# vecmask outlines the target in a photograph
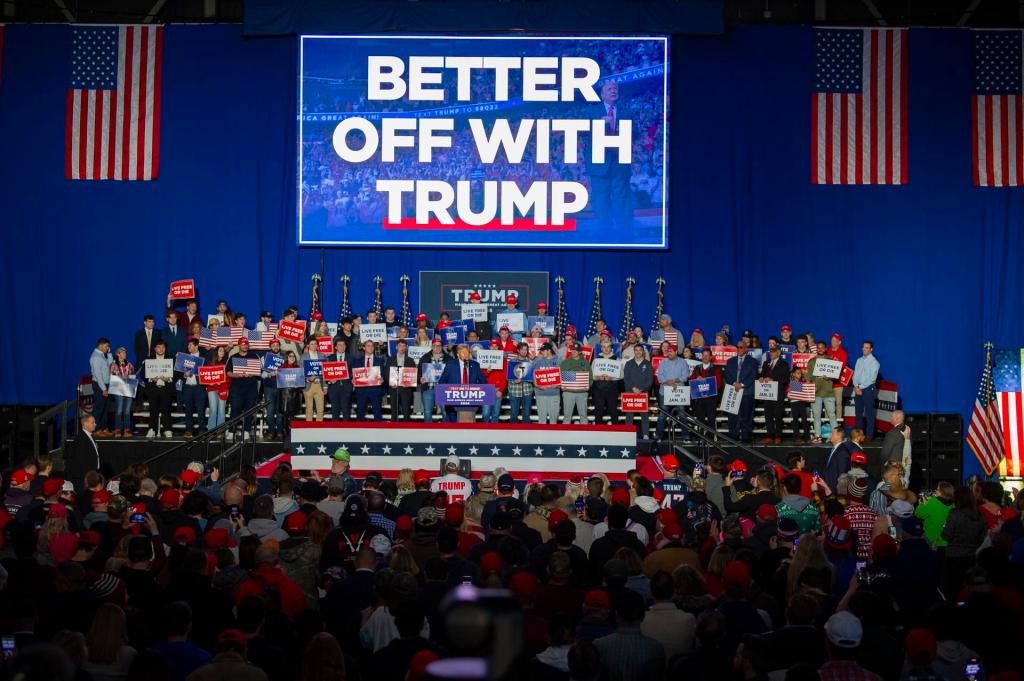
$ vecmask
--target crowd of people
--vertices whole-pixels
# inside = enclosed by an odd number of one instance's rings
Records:
[[[184,412],[184,437],[189,438],[222,425],[228,414],[242,414],[262,401],[266,406],[265,430],[258,434],[253,418],[246,419],[243,437],[287,438],[290,421],[303,411],[306,420],[382,419],[386,399],[392,420],[455,420],[454,410],[435,405],[434,389],[439,382],[488,383],[495,387],[496,403],[482,408],[480,418],[485,422],[498,422],[507,401],[509,423],[589,423],[593,423],[634,424],[642,438],[664,439],[672,415],[688,414],[714,430],[726,386],[738,390],[738,409],[727,415],[729,436],[744,442],[753,442],[756,384],[775,383],[775,397],[756,401],[764,408],[765,432],[761,444],[782,444],[784,422],[790,421],[793,443],[825,444],[830,432],[852,427],[862,429],[864,442],[875,439],[875,405],[881,368],[871,341],[863,341],[857,359],[849,357],[841,334],[833,333],[826,344],[808,332],[796,334],[785,324],[764,343],[748,329],[734,342],[727,327],[717,331],[710,345],[699,328],[686,336],[674,326],[670,314],[661,314],[657,330],[649,334],[636,326],[620,341],[600,318],[590,336],[580,334],[571,323],[557,339],[537,325],[530,329],[514,295],[508,296],[503,314],[521,315],[523,332],[488,322],[470,324],[463,342],[446,343],[441,336],[454,323],[445,312],[435,324],[419,313],[411,325],[403,324],[392,306],[341,319],[333,334],[319,311],[311,315],[302,341],[281,338],[273,315],[263,310],[255,324],[220,300],[215,313],[203,318],[194,299],[185,302],[183,311],[168,306],[162,329],[149,314],[134,337],[132,358],[126,345],[113,350],[108,338],[99,338],[90,358],[93,410],[97,420],[96,437],[131,437],[136,435],[132,412],[144,397],[150,410],[144,436],[174,438],[173,405]],[[350,373],[347,379],[309,375],[302,386],[278,387],[277,368],[299,368],[309,361],[345,362],[348,368],[375,367],[389,379],[379,385],[360,385]],[[147,359],[175,359],[183,353],[208,367],[225,366],[224,381],[204,385],[195,371],[177,370],[158,376],[145,374]],[[502,368],[482,369],[473,357],[477,349],[504,351]],[[556,367],[573,378],[559,385],[536,384],[535,371]],[[691,393],[688,405],[675,402],[679,389],[701,380],[714,386],[705,394]],[[385,324],[390,342],[374,342],[360,337],[363,324]],[[620,408],[622,395],[647,396],[649,409],[628,413]],[[390,369],[416,368],[416,385],[390,384]],[[815,364],[827,359],[845,369],[841,379],[819,375]],[[112,394],[111,381],[119,379],[138,380],[137,393]],[[843,397],[852,393],[856,409],[853,425],[843,418]],[[239,372],[235,368],[238,359],[259,359],[260,371]],[[436,368],[459,366],[451,381],[441,381]],[[508,372],[511,361],[533,368],[519,376]],[[911,434],[908,426],[893,420],[908,448]],[[298,308],[287,307],[280,320],[298,321]],[[266,349],[252,350],[249,337],[259,333]],[[547,303],[539,302],[535,317],[547,316]],[[654,433],[650,432],[650,413],[658,412]]]
[[[372,471],[355,478],[349,451],[339,447],[324,474],[294,471],[283,462],[264,480],[250,466],[228,479],[196,462],[176,475],[155,476],[138,463],[109,480],[91,470],[80,480],[64,479],[46,455],[3,474],[4,510],[0,511],[0,623],[4,678],[55,681],[261,679],[316,681],[474,678],[587,681],[765,679],[840,681],[1019,679],[1024,666],[1016,647],[1024,620],[1024,494],[1008,500],[997,482],[943,483],[919,495],[905,487],[901,462],[886,461],[879,481],[872,480],[855,448],[838,436],[834,454],[847,464],[833,481],[807,470],[798,450],[782,465],[755,468],[715,456],[690,472],[671,456],[661,457],[667,478],[653,481],[632,472],[616,484],[600,473],[552,483],[539,474],[486,471],[474,482],[459,475],[461,461],[451,456],[442,475],[404,469],[394,481]],[[458,604],[476,603],[470,617]]]

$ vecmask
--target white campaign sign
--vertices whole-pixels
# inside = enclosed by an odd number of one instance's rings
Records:
[[[502,369],[504,365],[504,361],[505,353],[500,350],[490,350],[478,349],[475,354],[475,360],[480,364],[481,369],[488,370]]]
[[[611,376],[615,378],[620,378],[622,373],[622,365],[621,361],[616,359],[598,358],[593,361],[592,366],[592,373],[595,378],[599,376]]]
[[[688,406],[691,402],[691,390],[689,385],[673,385],[664,387],[662,399],[662,404],[666,406]]]
[[[417,362],[425,355],[431,353],[431,346],[429,345],[424,346],[410,345],[408,348],[407,353],[410,358]]]
[[[383,343],[387,341],[387,332],[385,323],[377,324],[362,324],[360,327],[360,342],[370,341]]]
[[[173,365],[174,361],[171,359],[147,359],[145,362],[146,379],[153,380],[158,378],[169,379],[173,378]]]
[[[813,373],[814,376],[825,377],[833,379],[839,379],[843,366],[842,362],[835,360],[819,357],[815,359],[815,367]]]
[[[520,333],[524,332],[525,316],[522,312],[506,312],[502,313],[498,313],[496,317],[496,325],[499,329],[506,325],[512,333]]]
[[[755,400],[761,400],[774,401],[778,399],[779,385],[777,381],[766,381],[768,382],[757,381],[755,384]]]
[[[486,322],[488,318],[488,306],[484,304],[463,304],[461,307],[461,319]]]
[[[732,384],[727,384],[724,389],[722,399],[719,410],[734,415],[738,414],[743,393],[743,389],[736,390]]]

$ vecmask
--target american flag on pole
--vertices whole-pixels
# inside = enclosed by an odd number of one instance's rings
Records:
[[[1018,30],[980,30],[973,32],[973,50],[972,145],[973,176],[975,185],[995,187],[1024,185],[1024,116],[1022,112],[1022,32]]]
[[[788,398],[792,401],[813,402],[815,398],[815,388],[813,382],[795,381],[791,381],[787,393]]]
[[[157,177],[159,160],[162,36],[163,26],[128,25],[124,26],[76,26],[72,28],[72,55],[70,87],[67,93],[65,167],[66,178],[77,180],[151,180]]]
[[[586,390],[590,388],[589,379],[589,372],[561,371],[561,386],[563,390]]]
[[[986,473],[991,474],[999,465],[1003,459],[1004,447],[1000,417],[994,386],[992,372],[991,350],[987,347],[985,363],[966,439]]]
[[[1024,357],[1024,350],[1016,349],[1008,350],[994,350],[993,355],[993,380],[998,408],[999,419],[998,423],[1002,436],[998,466],[1000,476],[1022,476],[1022,452],[1024,452],[1024,396],[1022,392]],[[969,427],[968,438],[971,431]]]
[[[260,359],[256,357],[234,357],[232,360],[232,372],[235,377],[260,376],[262,368]]]
[[[812,95],[811,178],[813,184],[905,184],[907,180],[907,99],[908,45],[906,29],[816,29],[816,86]]]

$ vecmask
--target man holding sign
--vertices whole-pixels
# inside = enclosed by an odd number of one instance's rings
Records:
[[[718,399],[717,396],[721,393],[723,381],[721,368],[713,364],[711,348],[704,346],[701,352],[701,364],[694,367],[689,377],[692,389],[691,402],[694,416],[709,428],[714,430]],[[693,385],[694,381],[706,381],[713,380],[715,384],[714,390],[707,391],[708,395],[701,397],[698,393],[698,386]]]
[[[444,352],[442,340],[438,335],[431,340],[431,351],[419,360],[419,387],[423,408],[423,415],[424,423],[429,423],[433,421],[434,406],[436,401],[435,388],[443,372],[445,364],[451,359]]]
[[[417,369],[416,364],[407,353],[409,345],[405,339],[399,339],[396,343],[396,355],[390,358],[387,365],[387,371],[389,378],[389,399],[392,421],[402,420],[409,421],[411,417],[413,394]],[[411,374],[411,380],[406,380],[407,374]]]
[[[836,413],[836,405],[832,385],[832,381],[818,365],[829,362],[826,344],[820,340],[816,345],[816,356],[808,362],[806,374],[813,379],[815,390],[815,396],[812,415],[813,423],[813,433],[812,444],[822,444],[821,429],[821,411],[823,407],[829,420],[830,427],[833,431],[837,428]]]
[[[146,383],[145,394],[150,408],[149,427],[147,438],[155,438],[162,428],[164,437],[169,438],[173,436],[171,410],[176,394],[173,378],[173,360],[166,356],[166,343],[159,337],[153,345],[154,358],[145,360],[145,371]]]
[[[591,364],[594,378],[594,391],[595,423],[603,423],[605,414],[609,416],[610,422],[613,426],[618,423],[618,406],[622,366],[613,351],[610,343],[606,342],[601,344],[601,353],[595,355]]]
[[[535,378],[535,392],[539,424],[557,424],[559,419],[560,373],[556,371],[559,377],[559,382],[555,385],[543,385]],[[540,355],[533,363],[535,377],[544,370],[558,369],[559,363],[554,356],[554,348],[550,343],[546,343],[541,346]]]
[[[666,341],[665,349],[666,355],[659,364],[657,371],[657,376],[660,386],[660,396],[662,400],[660,405],[655,437],[658,441],[662,439],[667,420],[667,411],[679,416],[685,414],[685,408],[681,406],[669,406],[664,404],[664,386],[681,386],[687,384],[690,372],[688,363],[678,356],[678,345]],[[685,440],[689,438],[688,429],[681,427],[681,437]]]
[[[203,358],[199,357],[199,350],[198,339],[190,338],[187,343],[187,352],[182,357],[182,373],[180,397],[185,414],[185,438],[205,432],[207,401],[207,392],[205,387],[198,383],[198,368],[204,364]],[[198,414],[195,431],[193,431],[193,415]]]
[[[788,385],[789,379],[789,366],[781,357],[781,347],[777,344],[770,346],[768,359],[762,367],[760,381],[765,384],[774,382],[776,386],[776,399],[764,401],[766,425],[768,436],[762,440],[762,444],[781,444],[782,429],[786,395],[784,387]]]
[[[373,410],[375,422],[382,421],[382,404],[384,392],[382,374],[385,363],[383,357],[374,354],[374,340],[365,340],[362,345],[362,353],[352,371],[353,381],[356,397],[356,421],[365,421],[366,407],[368,402]]]
[[[335,352],[328,356],[324,366],[324,380],[327,385],[328,396],[331,406],[331,412],[332,420],[349,420],[351,416],[351,402],[353,387],[349,369],[354,365],[353,356],[347,349],[347,343],[343,336],[335,336],[334,347]]]
[[[259,384],[261,380],[262,364],[261,360],[250,353],[248,340],[244,336],[238,341],[237,354],[229,359],[227,366],[227,374],[231,379],[229,391],[229,400],[232,419],[255,406],[258,400]],[[251,415],[245,418],[243,424],[243,440],[254,437],[254,421]]]
[[[727,361],[723,374],[724,382],[732,386],[740,395],[739,409],[737,414],[729,414],[728,419],[729,436],[741,442],[750,442],[752,438],[754,394],[754,383],[758,374],[757,362],[747,355],[747,341],[741,339],[737,345],[737,354]]]
[[[651,362],[647,359],[645,349],[640,345],[633,345],[633,357],[623,362],[623,382],[624,392],[630,394],[649,394],[654,378],[654,373]],[[640,437],[647,440],[649,434],[649,410],[640,413]],[[632,412],[629,417],[630,426],[635,424],[637,414]]]

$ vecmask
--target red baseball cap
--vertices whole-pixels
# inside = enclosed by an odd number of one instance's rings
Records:
[[[54,503],[49,506],[47,513],[47,518],[66,518],[68,514],[68,508],[62,503]]]
[[[696,328],[692,330],[691,335],[696,334],[704,335],[703,334],[701,330],[702,329]]]
[[[499,333],[502,331],[508,332],[510,333],[511,332],[510,328],[506,325],[503,326],[499,328]]]
[[[300,534],[304,532],[307,526],[308,518],[304,512],[300,511],[294,511],[284,518],[283,529],[290,534]]]
[[[841,343],[843,339],[841,334],[837,332],[834,332],[831,337],[833,339],[838,339]]]
[[[180,526],[175,529],[173,536],[175,542],[179,544],[193,544],[196,540],[196,534],[193,528],[188,526]]]
[[[744,461],[740,459],[735,459],[727,465],[727,470],[732,471],[747,471],[748,467]]]
[[[503,561],[498,553],[492,551],[484,554],[480,559],[480,571],[483,576],[490,573],[500,573],[503,568]]]
[[[183,484],[189,486],[195,486],[201,478],[200,473],[190,469],[185,469],[179,476]]]
[[[226,528],[213,528],[204,534],[204,541],[208,550],[216,550],[224,548],[232,548],[237,546],[237,542],[230,538],[230,534]]]
[[[880,534],[873,539],[871,543],[871,548],[876,558],[895,557],[898,553],[898,545],[895,540],[889,534]]]
[[[587,593],[584,600],[584,605],[592,607],[596,607],[606,609],[610,609],[610,599],[607,592],[601,589],[593,589]]]
[[[92,493],[90,498],[91,504],[106,504],[110,502],[113,496],[110,491],[103,489]]]
[[[857,451],[852,454],[850,458],[851,463],[863,464],[867,464],[867,457],[865,452],[861,451]]]
[[[230,643],[240,644],[247,647],[248,640],[243,632],[237,629],[228,629],[219,633],[216,639],[215,646],[221,646]]]
[[[516,304],[518,299],[517,299],[516,295],[512,294],[509,294],[506,298],[506,303],[509,304]]]
[[[237,341],[237,345],[240,346],[244,345],[248,347],[249,346],[249,342],[247,338],[243,336]]]
[[[667,351],[678,351],[678,347],[676,344],[668,343],[666,347]]]
[[[937,640],[933,633],[927,629],[921,628],[910,630],[905,640],[905,647],[908,659],[914,666],[925,667],[937,658]]]
[[[536,307],[539,309],[547,309],[547,303],[543,301],[536,303]]]
[[[435,336],[432,340],[432,345],[436,344],[437,345],[443,345],[443,343],[440,337],[439,336]]]
[[[538,586],[537,579],[532,573],[521,571],[514,574],[509,581],[509,591],[518,598],[525,600],[529,602],[533,602],[536,596]]]
[[[323,314],[319,311],[314,311],[311,316],[311,318],[315,321],[319,321],[323,319]]]
[[[98,532],[91,530],[83,530],[79,533],[78,542],[81,545],[94,546],[98,546],[101,540]]]
[[[653,497],[657,502],[661,503],[665,498],[665,494],[662,489],[655,487],[653,491]]]
[[[32,481],[36,476],[22,468],[14,471],[11,475],[11,485],[15,486],[19,486]]]
[[[431,476],[429,472],[422,469],[420,469],[414,472],[414,481],[417,485],[422,482],[426,482],[431,480]]]
[[[558,523],[564,520],[568,520],[569,518],[567,514],[561,509],[554,509],[548,517],[548,523],[547,523],[549,532],[553,532]]]
[[[658,512],[658,520],[665,526],[678,521],[678,514],[671,508],[661,508]]]
[[[665,525],[662,531],[662,536],[670,540],[676,540],[682,537],[682,528],[678,523],[675,522]]]
[[[462,525],[465,513],[464,510],[464,506],[462,502],[457,502],[455,503],[450,503],[445,510],[445,524],[452,527],[458,527]]]
[[[790,331],[792,330],[790,326],[791,325],[785,324],[780,327],[780,331]]]
[[[769,504],[761,504],[756,511],[757,520],[766,521],[778,520],[778,514],[776,508]]]
[[[631,497],[629,492],[626,488],[618,487],[613,491],[612,498],[612,504],[619,504],[628,507],[631,501]]]
[[[679,469],[680,465],[678,460],[676,456],[671,454],[666,454],[661,457],[661,462],[663,467],[668,471],[674,471]]]
[[[474,291],[470,293],[469,300],[472,302],[479,302],[481,301],[481,297],[479,292]]]
[[[749,566],[744,562],[740,560],[731,560],[725,567],[722,577],[723,584],[737,584],[745,587],[749,587],[752,579]]]
[[[576,336],[577,332],[574,326],[570,324],[566,328],[565,334],[568,335]]]
[[[413,525],[412,518],[407,515],[401,515],[396,519],[395,526],[396,531],[401,532],[411,532],[413,529]]]
[[[170,508],[175,508],[179,506],[181,501],[181,496],[178,490],[171,488],[167,488],[162,491],[159,497],[159,503],[161,507]]]
[[[427,315],[424,313],[418,313],[416,316],[416,321],[427,321]]]
[[[599,335],[602,337],[612,337],[612,336],[611,332],[607,329],[605,329],[601,331]]]
[[[409,662],[408,681],[422,681],[426,676],[427,672],[427,668],[431,663],[440,659],[436,653],[430,650],[421,650],[414,655]]]
[[[438,327],[439,330],[448,328],[453,325],[452,324],[449,320],[443,320],[439,322]]]
[[[51,478],[46,479],[43,483],[41,488],[44,497],[54,496],[60,493],[63,487],[64,481],[59,478]]]

